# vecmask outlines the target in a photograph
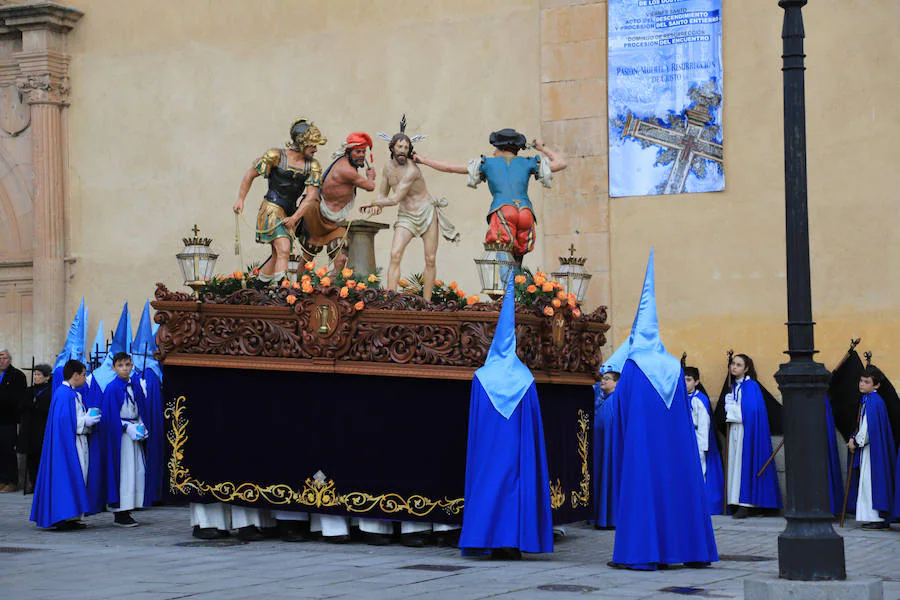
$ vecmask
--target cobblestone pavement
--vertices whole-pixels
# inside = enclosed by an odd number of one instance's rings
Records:
[[[222,547],[201,547],[190,535],[188,510],[183,507],[164,507],[135,513],[142,526],[130,530],[113,527],[110,513],[89,517],[89,529],[64,533],[40,530],[27,520],[32,497],[0,494],[0,599],[35,599],[98,600],[127,597],[131,600],[280,598],[303,599],[349,598],[360,599],[444,598],[458,600],[487,598],[564,600],[573,597],[676,600],[681,596],[663,588],[703,588],[691,594],[714,598],[743,598],[743,579],[756,574],[777,572],[777,535],[785,526],[781,518],[750,519],[739,522],[720,516],[713,519],[721,561],[708,569],[676,569],[648,574],[608,569],[615,532],[595,530],[583,524],[568,527],[552,555],[527,556],[521,562],[500,562],[483,559],[463,559],[455,549],[430,548],[412,549],[398,545],[378,547],[357,544],[340,546],[317,542],[286,544],[276,540]],[[843,531],[849,576],[881,577],[887,600],[900,600],[900,525],[888,532],[862,531],[851,520]]]

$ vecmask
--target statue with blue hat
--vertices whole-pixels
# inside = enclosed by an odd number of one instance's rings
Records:
[[[660,339],[655,299],[653,253],[651,249],[640,302],[627,345],[627,355],[616,390],[617,401],[611,442],[617,454],[614,459],[613,486],[616,493],[615,518],[616,531],[613,557],[610,566],[635,570],[656,570],[661,566],[684,563],[688,567],[707,566],[718,558],[690,408],[680,361],[666,351]]]
[[[545,553],[554,551],[548,470],[540,408],[534,377],[516,354],[514,284],[510,275],[493,340],[485,364],[474,373],[470,398],[465,487],[465,508],[459,545],[466,557],[490,553],[494,559],[519,559],[522,552]]]

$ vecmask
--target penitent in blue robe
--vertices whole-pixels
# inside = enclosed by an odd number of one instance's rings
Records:
[[[536,388],[533,381],[508,419],[497,410],[477,376],[473,378],[471,394],[466,464],[465,505],[462,530],[459,545],[465,555],[477,555],[488,549],[503,548],[517,548],[525,553],[553,552],[552,518],[549,490],[549,479],[540,409]]]
[[[775,463],[772,461],[761,476],[757,475],[771,455],[773,450],[765,402],[758,383],[748,378],[741,383],[741,408],[744,431],[741,473],[741,486],[739,499],[741,503],[766,508],[782,508],[782,501]]]
[[[863,404],[860,419],[864,415],[867,421],[868,441],[870,456],[873,509],[881,512],[889,523],[896,514],[894,502],[894,483],[896,452],[890,422],[885,402],[876,391],[862,396],[861,403]],[[856,450],[853,465],[856,473],[850,487],[849,496],[853,503],[848,501],[848,510],[855,510],[859,478],[858,474],[862,451]]]
[[[165,422],[161,396],[161,382],[155,370],[148,368],[141,374],[146,386],[145,409],[141,414],[141,418],[151,434],[145,441],[146,472],[144,506],[150,506],[155,502],[162,501],[164,496],[165,476],[165,437],[163,433],[165,429]]]
[[[826,416],[826,432],[828,447],[828,474],[830,509],[832,514],[838,515],[842,507],[843,493],[843,480],[837,445],[835,424],[832,409],[829,398],[826,396],[825,400]]]
[[[603,400],[598,383],[594,385],[595,396],[594,441],[594,523],[596,527],[611,528],[615,526],[614,503],[614,497],[612,484],[613,452],[612,438],[610,429],[614,421],[615,401],[616,396],[615,391]]]
[[[718,558],[695,434],[683,376],[677,384],[672,402],[669,408],[649,379],[635,362],[630,359],[626,362],[616,389],[618,401],[615,421],[612,430],[613,446],[620,449],[621,460],[615,465],[613,486],[616,491],[616,531],[613,562],[639,569],[655,569],[658,565],[691,562],[714,562]]]
[[[95,432],[90,455],[91,460],[90,469],[92,476],[88,481],[91,502],[96,502],[96,510],[104,510],[107,504],[116,507],[119,503],[122,434],[123,430],[120,415],[126,392],[125,387],[128,382],[116,376],[102,393],[100,407],[103,417]],[[133,376],[130,381],[138,410],[142,421],[146,424],[147,412],[145,399],[137,376]],[[161,434],[150,430],[147,426],[151,436]],[[144,469],[158,468],[147,464]]]
[[[91,512],[86,487],[76,446],[77,417],[76,404],[76,391],[65,385],[60,385],[53,394],[42,447],[41,458],[34,494],[30,519],[40,527],[47,528],[59,522]]]
[[[706,458],[706,488],[710,514],[724,514],[725,510],[724,499],[724,480],[723,465],[717,442],[715,429],[712,419],[712,413],[709,398],[701,391],[697,390],[697,396],[701,401],[710,417],[708,448]]]

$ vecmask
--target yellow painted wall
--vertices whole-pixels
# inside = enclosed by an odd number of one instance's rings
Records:
[[[725,351],[730,347],[753,356],[764,384],[778,395],[772,378],[787,346],[785,270],[781,52],[782,11],[775,2],[724,2],[726,192],[715,194],[610,199],[613,338],[616,344],[625,339],[633,317],[649,248],[655,245],[658,303],[663,340],[671,354],[689,353],[689,362],[699,366],[708,388],[718,390],[725,375]],[[804,8],[806,31],[806,77],[810,227],[813,306],[819,360],[831,369],[841,358],[853,336],[864,338],[859,350],[872,349],[875,362],[894,380],[900,379],[900,230],[898,226],[900,172],[895,163],[895,141],[900,133],[899,39],[894,29],[900,20],[900,2],[874,4],[857,0],[818,0]]]
[[[181,288],[175,257],[194,222],[220,253],[217,271],[229,272],[239,265],[233,251],[234,224],[231,210],[243,172],[266,149],[284,144],[291,121],[298,116],[312,117],[330,140],[318,156],[323,165],[351,130],[395,132],[402,112],[408,114],[409,132],[430,135],[416,147],[425,157],[462,162],[490,151],[489,132],[509,125],[536,137],[540,124],[538,0],[469,0],[373,2],[369,0],[296,1],[292,0],[75,0],[71,4],[86,12],[70,39],[72,89],[70,114],[71,252],[78,258],[67,303],[69,315],[82,295],[88,298],[93,329],[100,316],[114,322],[126,298],[136,312],[160,280],[173,289]],[[439,249],[438,277],[457,281],[469,293],[479,292],[473,258],[480,254],[490,196],[486,188],[470,191],[463,176],[425,170],[430,191],[451,201],[447,213],[464,235],[459,247],[443,242]],[[421,241],[411,242],[402,273],[420,272],[423,264]],[[265,258],[269,250],[254,243],[251,229],[242,227],[246,261]],[[266,184],[257,179],[247,199],[246,218],[252,223]],[[380,266],[386,268],[392,231],[378,234],[376,251]],[[378,173],[388,157],[387,143],[376,139],[375,156]],[[376,220],[392,224],[396,213],[391,208]],[[542,265],[540,248],[529,258],[532,266]],[[537,203],[543,197],[534,185]],[[373,195],[362,192],[357,202]]]

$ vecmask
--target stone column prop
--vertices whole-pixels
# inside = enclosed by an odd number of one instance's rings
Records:
[[[50,360],[60,351],[66,332],[66,283],[64,262],[66,251],[66,180],[67,136],[63,126],[63,112],[68,105],[69,89],[68,67],[70,58],[66,53],[66,36],[83,14],[78,10],[48,2],[0,7],[0,16],[7,31],[18,30],[22,36],[22,51],[12,54],[19,67],[17,87],[30,109],[34,181],[33,213],[34,217],[33,251],[34,311],[34,354],[41,362]]]
[[[377,266],[375,257],[374,238],[379,231],[390,228],[388,224],[360,219],[350,222],[347,242],[348,264],[355,272],[366,274],[375,272]]]

